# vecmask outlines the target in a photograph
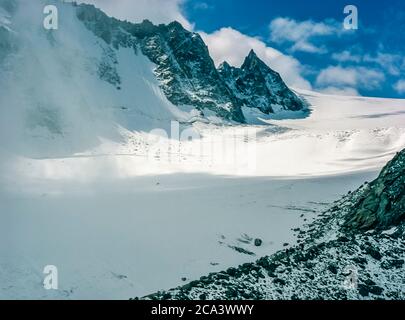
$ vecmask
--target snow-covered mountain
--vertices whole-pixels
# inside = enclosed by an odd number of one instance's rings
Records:
[[[344,274],[346,265],[358,267],[362,285],[373,284],[361,292],[380,292],[379,288],[388,288],[381,297],[390,298],[385,294],[402,289],[391,283],[400,283],[403,269],[398,268],[403,239],[387,240],[388,235],[380,231],[378,237],[371,237],[367,231],[356,234],[357,242],[330,241],[313,261],[294,262],[289,266],[285,249],[302,242],[308,229],[326,230],[325,236],[334,237],[335,201],[367,181],[373,181],[384,164],[405,147],[405,100],[334,96],[300,91],[311,106],[311,114],[306,118],[283,120],[265,120],[262,125],[219,125],[195,122],[193,128],[201,132],[201,139],[178,144],[173,138],[162,141],[160,150],[150,153],[149,136],[142,132],[125,132],[125,140],[102,140],[100,145],[85,151],[57,157],[26,158],[0,152],[0,232],[3,240],[0,244],[0,299],[126,299],[180,286],[195,280],[221,282],[215,291],[210,285],[199,288],[193,287],[187,296],[194,297],[211,292],[206,298],[220,296],[228,289],[243,287],[245,298],[253,291],[263,297],[290,298],[288,288],[298,292],[299,298],[321,298],[310,289],[326,281],[340,286],[345,275],[332,273],[335,263]],[[274,273],[279,280],[257,291],[256,272],[245,273],[259,257],[271,256],[281,250],[280,265]],[[44,266],[51,263],[58,267],[61,277],[59,291],[45,291],[42,285]],[[376,195],[395,212],[397,200],[383,200],[401,184],[388,184],[392,179],[387,175],[387,189],[376,183]],[[346,208],[362,208],[366,204],[376,205],[373,201],[354,202],[355,198],[344,198],[337,212],[344,213],[338,223],[350,221]],[[204,278],[211,273],[217,273],[231,267],[241,271],[240,283],[237,279]],[[330,286],[323,297],[362,298],[358,290],[334,291]],[[364,251],[371,245],[388,254],[382,261],[376,260]],[[244,161],[250,150],[253,156],[253,170],[246,168]],[[224,150],[235,150],[230,162],[220,154]],[[305,245],[305,257],[312,257],[312,245]],[[246,139],[246,127],[255,132],[254,139]],[[367,259],[366,270],[355,261]],[[374,269],[383,274],[378,281],[374,279]],[[256,238],[263,240],[260,247],[253,245]],[[366,185],[362,194],[373,196]],[[278,292],[282,289],[286,280],[285,295]],[[328,207],[327,215],[327,220],[321,219]],[[274,278],[259,281],[268,284]]]
[[[21,148],[27,152],[30,145],[49,145],[50,139],[59,151],[78,150],[92,145],[99,136],[111,137],[116,134],[116,124],[130,130],[148,130],[164,127],[172,120],[191,123],[197,119],[246,122],[242,107],[258,108],[266,113],[275,112],[280,109],[297,110],[303,109],[305,105],[295,94],[286,87],[281,78],[254,55],[249,55],[240,75],[226,78],[216,69],[207,47],[198,33],[189,32],[176,22],[165,25],[154,25],[148,21],[136,24],[111,18],[92,5],[80,5],[58,1],[0,0],[0,102],[3,107],[0,116],[1,126],[20,142],[35,139],[35,143],[24,144]],[[59,20],[58,30],[46,30],[43,26],[45,4],[57,4]]]
[[[123,48],[133,50],[135,54],[146,55],[154,65],[153,71],[161,88],[170,102],[179,107],[191,107],[196,108],[202,113],[206,110],[210,110],[220,117],[241,122],[244,120],[240,104],[229,89],[221,79],[210,56],[207,48],[200,36],[196,33],[192,33],[186,30],[177,22],[156,26],[146,20],[139,24],[124,22],[109,18],[102,12],[90,5],[82,5],[77,8],[77,17],[83,22],[85,26],[112,48],[111,54],[114,55]],[[114,62],[120,63],[119,59],[104,61],[105,66],[112,74],[109,81],[114,85],[119,85],[119,75],[115,72]]]
[[[232,67],[226,62],[222,63],[219,68],[221,76],[235,95],[242,101],[244,106],[251,108],[257,108],[264,113],[276,113],[283,110],[299,111],[305,108],[305,102],[288,88],[281,78],[279,74],[266,65],[256,54],[253,49],[249,54],[240,68]]]
[[[123,127],[129,130],[149,131],[153,128],[165,128],[172,120],[187,121],[195,112],[188,110],[183,112],[171,103],[160,88],[160,83],[154,73],[155,66],[145,55],[131,47],[115,49],[87,28],[79,18],[80,8],[68,3],[20,0],[16,1],[1,0],[3,22],[1,29],[0,54],[2,58],[0,68],[0,145],[12,148],[25,155],[35,156],[69,154],[98,144],[100,137],[119,139],[117,127]],[[59,19],[58,30],[46,30],[43,26],[45,4],[57,3]]]
[[[279,74],[272,70],[252,52],[250,52],[238,75],[235,67],[232,78],[217,71],[211,58],[207,47],[198,33],[190,32],[183,28],[179,22],[156,26],[147,20],[140,24],[136,24],[113,20],[94,7],[82,5],[78,9],[78,17],[92,31],[116,49],[129,47],[138,48],[156,65],[154,72],[160,83],[161,88],[172,103],[178,106],[193,106],[202,112],[207,109],[215,112],[218,116],[240,122],[244,122],[244,118],[241,108],[245,106],[259,109],[266,113],[274,113],[280,109],[297,111],[305,108],[305,103],[285,85]]]
[[[324,297],[355,298],[368,294],[372,297],[395,298],[396,284],[403,280],[402,258],[403,238],[397,229],[382,231],[377,227],[396,227],[402,207],[397,194],[403,184],[388,166],[384,177],[333,203],[366,181],[373,181],[387,161],[405,147],[405,100],[329,95],[300,90],[290,91],[275,72],[269,69],[252,51],[240,69],[224,64],[216,70],[199,35],[185,30],[177,23],[156,26],[147,21],[136,24],[113,19],[91,6],[36,0],[0,0],[0,235],[0,299],[126,299],[180,286],[195,280],[186,293],[188,297],[257,297],[289,298],[293,289],[300,298],[317,298],[310,289],[326,281],[340,284],[345,275],[338,273],[349,262],[359,269],[361,291],[324,290]],[[59,28],[50,32],[43,27],[43,5],[53,3],[59,8]],[[52,264],[59,268],[59,290],[44,290],[43,267]],[[336,222],[353,230],[368,228],[355,233],[336,227]],[[310,239],[327,243],[316,248]],[[374,269],[382,273],[381,279],[374,279]],[[376,260],[376,248],[380,248],[382,260]],[[230,269],[229,279],[220,271]],[[178,291],[171,291],[171,297],[177,298]],[[295,283],[304,283],[296,291]],[[267,285],[257,289],[256,283]],[[389,215],[380,215],[380,208]]]

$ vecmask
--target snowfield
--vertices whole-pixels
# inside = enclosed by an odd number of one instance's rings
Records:
[[[297,234],[293,230],[312,220],[333,201],[362,184],[375,178],[379,170],[394,154],[405,146],[405,101],[356,97],[329,96],[299,91],[312,104],[310,115],[291,120],[262,118],[250,113],[251,125],[209,124],[199,120],[192,125],[182,123],[178,129],[175,122],[168,138],[156,139],[162,131],[129,130],[119,125],[120,139],[101,139],[98,147],[65,156],[26,158],[2,149],[1,157],[0,210],[0,299],[43,299],[126,299],[174,287],[205,274],[252,261],[295,243]],[[48,291],[43,288],[43,268],[47,265],[58,266],[59,291]],[[196,139],[178,140],[184,131]],[[259,248],[254,245],[255,238],[264,242]],[[162,128],[170,129],[170,123],[162,122]]]
[[[308,100],[312,106],[309,112],[298,113],[297,119],[289,119],[288,115],[249,115],[252,124],[240,125],[219,122],[215,124],[200,119],[189,126],[184,118],[158,119],[156,129],[149,124],[150,130],[134,128],[148,116],[140,114],[126,117],[131,120],[133,132],[119,125],[119,137],[114,140],[102,138],[96,147],[72,155],[41,159],[19,159],[14,169],[25,177],[37,178],[77,180],[85,181],[98,178],[101,169],[105,168],[103,176],[120,177],[124,178],[159,174],[198,173],[216,175],[263,177],[309,177],[331,175],[368,170],[378,170],[400,150],[405,146],[405,100],[356,97],[331,96],[310,92],[300,91],[301,96]]]
[[[93,33],[78,19],[75,7],[67,4],[59,7],[60,23],[58,32],[44,32],[42,2],[26,1],[21,12],[12,17],[0,10],[0,29],[10,49],[0,55],[0,299],[127,299],[174,287],[209,273],[252,261],[295,243],[298,228],[317,217],[330,203],[376,177],[379,171],[394,154],[405,147],[405,100],[334,96],[296,90],[311,106],[308,112],[283,112],[268,117],[250,108],[243,111],[248,123],[243,125],[219,119],[216,113],[205,109],[203,113],[188,105],[176,107],[167,99],[156,76],[156,66],[143,54],[137,45],[115,49]],[[44,268],[47,264],[58,267],[59,290],[50,291],[43,288]],[[254,244],[259,238],[262,242],[261,247]]]

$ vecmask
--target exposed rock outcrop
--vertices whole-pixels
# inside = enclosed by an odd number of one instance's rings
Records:
[[[382,171],[379,177],[370,184],[366,184],[337,202],[317,220],[307,226],[304,240],[298,245],[279,252],[271,256],[261,258],[254,263],[250,263],[218,273],[214,273],[181,287],[149,295],[146,299],[224,299],[233,300],[246,299],[250,300],[265,299],[301,300],[392,299],[405,300],[405,235],[404,204],[405,150],[398,154]]]

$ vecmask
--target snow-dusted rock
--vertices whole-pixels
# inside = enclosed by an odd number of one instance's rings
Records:
[[[384,168],[380,176],[369,185],[367,184],[337,202],[316,221],[308,225],[306,231],[300,231],[301,235],[306,237],[297,246],[283,250],[269,257],[264,257],[253,263],[249,263],[218,273],[214,273],[178,288],[148,296],[147,299],[264,299],[297,299],[301,300],[314,299],[318,300],[375,299],[396,299],[403,300],[405,296],[405,250],[404,191],[405,149]],[[392,227],[389,233],[380,231]]]
[[[234,93],[242,102],[246,106],[252,108],[257,108],[264,113],[275,113],[284,110],[298,111],[306,108],[306,103],[288,88],[279,74],[266,65],[256,54],[253,49],[246,58],[241,68],[237,68],[230,66],[226,61],[219,67],[219,71],[222,77]]]

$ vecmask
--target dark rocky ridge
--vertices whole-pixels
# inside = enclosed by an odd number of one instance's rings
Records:
[[[405,223],[403,206],[404,190],[405,150],[403,150],[383,169],[379,177],[370,184],[365,184],[354,192],[350,193],[337,202],[314,222],[307,225],[306,231],[300,231],[303,240],[299,245],[279,252],[271,256],[262,258],[253,263],[248,263],[241,266],[205,276],[184,286],[150,295],[144,298],[162,300],[173,299],[177,300],[198,299],[256,300],[265,299],[301,300],[392,299],[405,300]]]
[[[138,24],[122,21],[109,17],[93,5],[77,5],[77,16],[86,26],[90,30],[112,47],[116,49],[120,47],[133,48],[136,53],[140,49],[156,66],[155,73],[167,98],[174,104],[179,106],[184,105],[194,106],[203,113],[205,109],[213,111],[220,117],[239,122],[244,122],[245,120],[242,110],[244,106],[257,108],[266,113],[273,113],[273,105],[280,105],[281,109],[297,111],[306,107],[305,103],[292,92],[284,83],[280,76],[261,61],[256,55],[251,53],[241,69],[234,68],[235,72],[240,69],[236,78],[225,76],[221,69],[217,70],[206,46],[199,34],[187,31],[177,22],[173,22],[167,25],[155,25],[146,20]]]
[[[255,52],[252,50],[240,68],[232,67],[226,61],[221,65],[218,70],[224,80],[235,94],[243,103],[247,107],[260,109],[264,113],[268,114],[283,110],[288,110],[297,111],[302,109],[306,106],[301,99],[287,87],[279,74],[267,66],[263,61],[259,59]]]
[[[383,169],[379,177],[367,186],[360,198],[354,205],[347,218],[345,226],[350,230],[357,230],[382,229],[386,229],[401,222],[405,219],[405,151],[402,151]]]

